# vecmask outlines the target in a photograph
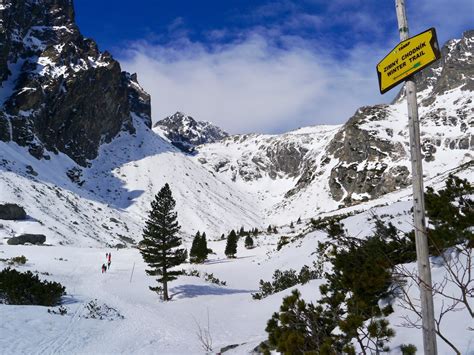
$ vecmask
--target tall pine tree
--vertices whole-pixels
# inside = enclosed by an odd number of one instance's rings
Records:
[[[149,288],[153,291],[163,291],[163,300],[167,301],[170,299],[168,293],[168,282],[176,279],[183,271],[171,270],[174,267],[184,262],[183,257],[186,250],[178,248],[182,242],[178,234],[180,227],[177,220],[177,214],[174,210],[176,203],[172,196],[169,185],[166,183],[155,197],[151,204],[151,210],[143,234],[143,238],[140,251],[145,262],[149,265],[150,269],[145,270],[148,275],[158,276],[157,281],[163,285]]]

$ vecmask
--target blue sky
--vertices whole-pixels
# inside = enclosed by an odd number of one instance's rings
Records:
[[[136,0],[132,2],[121,0],[75,0],[76,18],[83,34],[96,40],[102,50],[108,50],[119,59],[126,70],[138,73],[139,81],[152,96],[153,118],[157,120],[180,110],[202,120],[212,121],[232,133],[256,132],[277,133],[307,125],[344,123],[359,106],[390,101],[398,89],[382,96],[378,93],[375,65],[398,41],[394,1],[374,0],[302,0],[298,1],[198,0]],[[474,5],[473,0],[407,0],[411,35],[433,26],[437,28],[440,42],[459,37],[463,31],[473,27]]]

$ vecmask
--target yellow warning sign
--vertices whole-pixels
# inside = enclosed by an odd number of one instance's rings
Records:
[[[383,94],[410,76],[423,69],[441,57],[435,29],[432,28],[424,32],[399,43],[383,60],[378,63],[377,70],[380,92]]]

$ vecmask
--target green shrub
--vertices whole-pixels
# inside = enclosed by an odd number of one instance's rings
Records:
[[[328,220],[324,228],[328,234],[328,241],[318,246],[319,264],[315,265],[314,275],[322,274],[322,262],[331,263],[331,272],[324,275],[328,282],[320,286],[321,298],[316,304],[303,302],[297,293],[285,299],[279,313],[275,313],[266,326],[270,345],[282,352],[298,354],[313,352],[319,354],[328,354],[341,353],[355,354],[354,342],[363,347],[364,351],[374,353],[386,351],[387,344],[394,334],[387,321],[384,317],[392,311],[391,306],[381,310],[377,302],[384,298],[393,296],[393,282],[392,269],[395,264],[407,262],[413,260],[415,251],[414,245],[405,235],[401,235],[391,224],[386,225],[377,219],[374,235],[366,239],[351,238],[347,236],[343,226],[334,220]],[[300,282],[308,278],[311,270],[304,266],[298,276]],[[340,329],[336,335],[331,332],[334,328]]]
[[[277,251],[280,251],[283,246],[289,244],[290,242],[290,238],[286,236],[281,236],[277,244]]]
[[[13,257],[10,259],[9,258],[8,264],[12,265],[15,264],[23,265],[26,264],[27,260],[27,258],[23,255],[19,256]]]
[[[416,346],[412,344],[405,345],[407,344],[402,344],[400,347],[400,349],[402,353],[402,355],[415,355],[417,350]]]
[[[465,179],[461,179],[455,176],[450,176],[447,180],[445,189],[437,191],[428,186],[425,196],[427,216],[431,225],[435,228],[428,228],[428,239],[430,250],[430,254],[439,255],[445,249],[468,240],[470,247],[474,247],[474,234],[472,228],[474,217],[474,201],[472,197],[474,194],[474,187]]]
[[[272,282],[260,280],[260,291],[256,293],[252,294],[253,299],[259,300],[268,296],[275,293],[279,292],[299,284],[305,284],[311,280],[316,279],[321,277],[321,271],[316,263],[312,264],[316,267],[312,269],[305,264],[297,275],[296,270],[292,269],[282,271],[278,269],[274,273]]]
[[[226,281],[222,281],[216,277],[214,277],[213,273],[207,274],[209,273],[204,273],[204,279],[207,283],[208,282],[222,286],[226,286]]]
[[[0,302],[13,305],[31,305],[54,306],[60,303],[62,297],[65,293],[65,287],[60,284],[61,283],[40,280],[38,276],[29,271],[23,273],[7,267],[0,272]]]

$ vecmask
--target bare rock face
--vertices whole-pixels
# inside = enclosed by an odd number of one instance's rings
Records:
[[[12,140],[22,146],[27,146],[31,154],[39,159],[45,157],[45,150],[55,153],[62,152],[68,155],[79,164],[86,165],[87,161],[96,157],[101,143],[109,142],[121,131],[134,132],[133,116],[151,125],[150,97],[139,86],[135,76],[121,71],[120,64],[106,52],[100,52],[95,42],[82,36],[75,23],[72,0],[4,0],[0,9],[0,81],[2,88],[0,99],[0,139],[4,141]]]
[[[462,39],[454,39],[447,42],[441,49],[441,59],[437,61],[422,71],[416,74],[417,92],[429,90],[430,94],[419,103],[423,106],[431,105],[435,100],[437,95],[444,93],[460,86],[462,90],[474,91],[474,30],[464,31]],[[393,102],[397,102],[405,98],[404,90],[402,89]]]
[[[351,203],[353,194],[360,195],[362,200],[373,198],[394,190],[398,187],[405,187],[410,184],[409,171],[405,166],[399,166],[388,169],[388,164],[384,162],[385,157],[395,162],[407,157],[402,145],[389,139],[383,139],[360,126],[364,123],[384,120],[387,116],[387,105],[379,105],[360,108],[356,113],[336,135],[327,148],[328,153],[340,161],[331,171],[329,183],[330,190],[334,199],[339,200],[345,198],[345,203]]]

